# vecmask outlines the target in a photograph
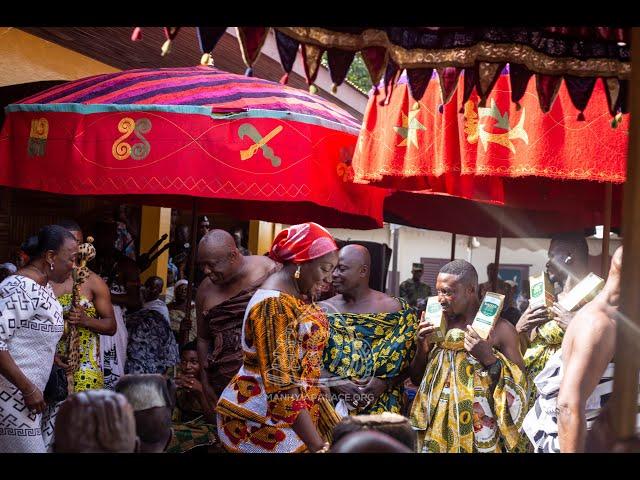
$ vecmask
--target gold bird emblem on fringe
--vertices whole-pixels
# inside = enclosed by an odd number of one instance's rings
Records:
[[[473,144],[479,140],[486,152],[488,143],[495,143],[509,149],[513,153],[517,152],[513,140],[521,140],[528,145],[528,134],[524,128],[525,114],[525,108],[523,108],[518,122],[512,129],[510,125],[509,112],[502,114],[496,104],[495,100],[491,99],[490,107],[478,107],[476,114],[475,105],[472,101],[466,102],[464,109],[464,131],[467,135],[467,141]],[[503,133],[495,133],[485,130],[486,122],[482,121],[488,118],[495,119],[495,127],[506,131]]]

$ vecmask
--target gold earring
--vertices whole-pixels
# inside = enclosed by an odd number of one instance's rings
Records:
[[[299,279],[301,274],[301,267],[299,264],[295,273],[294,272],[294,277],[295,279]]]

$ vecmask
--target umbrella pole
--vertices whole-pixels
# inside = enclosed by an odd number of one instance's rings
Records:
[[[497,235],[496,241],[495,256],[494,260],[495,268],[495,272],[492,279],[491,278],[492,289],[495,293],[497,286],[498,274],[500,262],[501,243],[502,237],[503,232],[502,223],[500,223],[498,237]]]
[[[197,241],[197,199],[194,197],[192,208],[192,220],[190,246],[190,251],[189,266],[190,264],[187,292],[187,307],[183,321],[181,323],[179,333],[179,343],[181,347],[188,342],[189,334],[191,330],[191,301],[194,284],[196,259]]]
[[[602,277],[606,279],[608,276],[610,259],[609,258],[609,247],[610,241],[611,221],[612,199],[612,184],[609,182],[605,184],[604,222],[602,246],[601,267]]]
[[[636,331],[640,326],[640,297],[637,293],[637,288],[640,283],[640,226],[638,222],[640,215],[640,190],[636,186],[640,178],[640,27],[636,27],[632,29],[631,79],[629,83],[630,111],[629,146],[627,161],[627,176],[624,188],[624,200],[623,237],[624,257],[621,282],[620,315],[617,322],[614,381],[611,403],[612,427],[618,439],[627,439],[634,436],[637,410],[638,376],[640,369],[640,358]]]
[[[455,258],[456,242],[456,234],[454,233],[452,233],[451,246],[451,252],[450,259],[452,262]]]

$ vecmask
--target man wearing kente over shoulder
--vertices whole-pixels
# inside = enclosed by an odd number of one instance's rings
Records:
[[[77,392],[104,388],[104,376],[102,366],[99,341],[100,335],[113,336],[116,332],[116,323],[109,289],[103,279],[91,271],[89,277],[79,286],[80,305],[77,309],[71,306],[73,283],[72,276],[61,283],[52,282],[52,288],[63,308],[65,323],[77,325],[79,336],[79,362],[77,370],[73,372],[74,385],[72,391]],[[53,439],[53,434],[56,416],[61,402],[48,405],[43,418],[43,434],[48,448]],[[64,336],[58,344],[54,362],[66,370],[68,369],[68,353],[66,349],[66,337]],[[78,224],[72,220],[64,220],[59,222],[60,226],[67,229],[75,238],[79,245],[84,242],[83,232]]]
[[[418,434],[418,451],[426,453],[462,453],[511,451],[520,439],[519,430],[526,413],[526,378],[523,372],[523,362],[515,329],[508,321],[501,318],[492,327],[486,340],[482,339],[471,326],[480,305],[477,294],[478,286],[477,272],[471,264],[463,260],[455,260],[442,267],[436,281],[438,299],[447,321],[447,331],[443,342],[432,344],[428,338],[437,328],[427,320],[421,321],[418,328],[416,353],[410,368],[411,380],[419,386],[410,414],[411,424]]]
[[[329,340],[324,352],[324,365],[337,404],[341,399],[352,414],[366,414],[387,412],[400,413],[403,407],[403,382],[408,376],[408,367],[415,350],[415,335],[417,320],[415,312],[404,299],[397,299],[369,288],[371,261],[369,251],[361,245],[348,245],[340,249],[338,267],[333,271],[332,283],[337,295],[320,304],[326,312],[330,328]]]

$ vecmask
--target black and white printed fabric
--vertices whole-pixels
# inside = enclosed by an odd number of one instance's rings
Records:
[[[0,285],[0,351],[8,351],[16,364],[27,378],[42,392],[45,387],[52,367],[56,345],[63,333],[64,325],[62,308],[49,284],[42,286],[31,279],[20,275],[14,275],[6,278]],[[25,404],[22,393],[2,375],[0,375],[0,453],[13,453],[46,452],[41,425],[41,414],[31,413]]]

